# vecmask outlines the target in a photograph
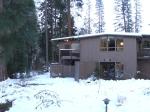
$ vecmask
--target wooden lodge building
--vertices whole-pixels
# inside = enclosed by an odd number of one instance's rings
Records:
[[[150,34],[127,33],[126,33],[101,33],[97,34],[92,34],[75,36],[60,38],[53,39],[50,41],[57,41],[58,45],[57,44],[59,51],[59,62],[57,63],[52,63],[51,66],[51,70],[52,76],[57,76],[59,75],[63,77],[75,77],[76,79],[81,78],[85,78],[89,77],[98,67],[100,77],[101,76],[104,76],[111,79],[126,79],[134,77],[138,76],[137,75],[137,73],[139,73],[145,77],[150,78]]]

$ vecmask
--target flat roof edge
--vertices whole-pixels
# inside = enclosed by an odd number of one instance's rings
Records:
[[[125,32],[121,33],[122,32],[118,33],[117,32],[113,33],[104,33],[90,34],[83,35],[73,36],[68,37],[56,38],[50,40],[52,41],[59,40],[72,39],[79,39],[91,37],[104,36],[124,36],[137,37],[142,37],[142,34],[136,33],[123,33]]]

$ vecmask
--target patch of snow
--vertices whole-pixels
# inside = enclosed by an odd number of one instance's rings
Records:
[[[49,73],[46,73],[41,75],[33,75],[33,77],[27,78],[25,81],[26,85],[24,86],[19,85],[21,79],[8,79],[4,81],[0,82],[0,102],[13,101],[13,105],[8,112],[64,112],[105,112],[105,105],[103,101],[106,98],[110,99],[110,103],[108,105],[108,112],[150,112],[149,104],[150,102],[150,80],[135,80],[135,79],[115,81],[111,80],[96,80],[92,77],[86,80],[80,80],[77,82],[72,78],[50,78]]]

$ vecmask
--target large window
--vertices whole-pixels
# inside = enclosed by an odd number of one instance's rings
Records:
[[[100,62],[100,72],[102,77],[108,79],[121,79],[123,76],[124,65],[120,62]]]
[[[123,39],[116,39],[116,50],[119,51],[123,50],[123,48],[124,44]]]
[[[101,41],[101,46],[100,47],[102,51],[107,51],[107,38],[102,38]]]
[[[114,38],[108,38],[107,42],[108,40],[108,51],[115,51],[115,42]]]
[[[143,48],[150,48],[150,41],[146,40],[143,42]]]
[[[124,44],[123,39],[117,39],[110,37],[112,38],[108,37],[103,37],[105,38],[101,38],[101,43],[100,41],[101,45],[100,43],[100,49],[103,51],[122,51],[124,46]]]

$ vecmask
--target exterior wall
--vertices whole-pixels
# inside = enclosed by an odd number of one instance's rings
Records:
[[[96,63],[92,62],[80,62],[79,65],[79,75],[80,73],[79,78],[83,79],[86,78],[87,78],[95,71]]]
[[[79,64],[77,67],[75,63],[75,66],[66,65],[56,64],[51,64],[50,70],[51,72],[51,76],[54,77],[60,76],[61,77],[76,77],[77,75],[77,78],[81,78],[82,79],[87,78],[94,72],[96,65],[96,63],[90,62],[78,62]]]
[[[127,38],[126,40],[125,38],[125,43],[123,55],[124,70],[124,73],[129,77],[134,77],[136,75],[137,71],[137,46],[136,42],[137,44],[136,38]]]
[[[124,47],[123,51],[101,51],[100,48],[100,38],[96,38],[92,37],[94,38],[89,38],[81,39],[80,42],[80,61],[83,62],[121,62],[124,66],[124,74],[125,78],[127,78],[131,77],[136,74],[137,64],[137,53],[136,38],[121,37],[119,37],[124,39]],[[117,38],[119,38],[118,36]]]
[[[63,77],[70,77],[74,76],[75,70],[74,66],[68,65],[55,64],[51,64],[50,67],[50,69],[52,77],[60,76]]]

